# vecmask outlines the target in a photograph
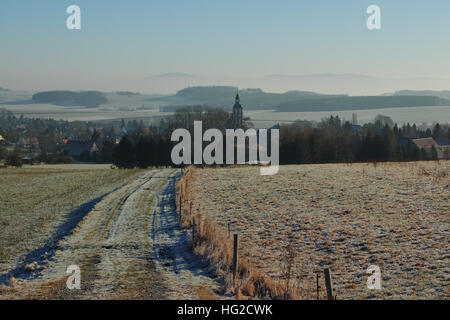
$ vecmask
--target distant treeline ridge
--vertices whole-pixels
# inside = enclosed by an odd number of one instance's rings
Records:
[[[97,107],[108,102],[105,94],[101,92],[97,91],[83,91],[79,92],[67,91],[47,91],[37,93],[32,96],[32,100],[39,103],[48,103],[67,106],[68,105],[72,105],[90,107]]]

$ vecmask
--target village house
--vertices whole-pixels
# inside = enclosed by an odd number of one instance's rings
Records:
[[[412,139],[412,141],[420,150],[424,150],[429,154],[431,154],[433,147],[436,151],[438,160],[439,159],[450,159],[449,155],[450,146],[448,145],[440,145],[431,137],[427,137],[429,138]]]
[[[129,127],[125,126],[121,128],[119,133],[119,137],[121,137],[121,138],[132,132],[136,131],[136,129],[132,127]]]
[[[17,145],[22,148],[27,149],[35,149],[39,146],[39,142],[37,138],[35,137],[25,138],[21,137],[18,142]]]
[[[116,145],[119,144],[120,140],[118,138],[106,136],[97,140],[96,143],[97,147],[101,149],[102,146],[106,143],[111,143]]]

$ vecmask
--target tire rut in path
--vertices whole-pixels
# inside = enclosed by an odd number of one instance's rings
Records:
[[[215,294],[219,286],[214,277],[214,270],[208,268],[208,265],[203,262],[191,252],[191,235],[189,231],[179,227],[178,218],[175,202],[175,182],[180,173],[174,174],[158,197],[159,199],[158,204],[153,211],[151,231],[151,236],[153,248],[153,256],[157,266],[157,270],[162,273],[166,281],[166,285],[168,289],[167,295],[169,299],[216,299],[220,297]]]

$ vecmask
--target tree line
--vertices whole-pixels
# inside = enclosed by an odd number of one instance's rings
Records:
[[[437,160],[437,151],[434,147],[428,152],[419,148],[412,142],[412,138],[421,138],[432,137],[437,140],[450,138],[450,131],[448,125],[444,126],[436,124],[433,129],[422,130],[408,124],[399,127],[388,118],[379,115],[373,123],[368,123],[361,127],[352,125],[348,122],[343,123],[338,117],[331,117],[321,122],[317,128],[306,125],[298,126],[294,125],[284,126],[280,132],[280,164],[333,163],[369,162],[398,161]]]
[[[350,163],[359,162],[437,160],[437,150],[432,148],[430,152],[418,148],[410,139],[432,137],[437,140],[442,139],[450,139],[450,128],[448,124],[444,125],[437,124],[432,128],[419,128],[415,125],[405,124],[401,128],[388,117],[379,115],[372,122],[359,127],[341,120],[337,115],[327,118],[318,123],[306,121],[299,121],[290,125],[280,125],[280,164]],[[176,142],[170,141],[171,133],[176,128],[184,128],[190,131],[193,137],[193,121],[202,121],[204,130],[215,128],[222,130],[230,127],[230,114],[223,110],[204,107],[187,107],[177,111],[174,116],[163,120],[158,128],[147,132],[137,131],[124,137],[114,149],[112,157],[115,165],[121,168],[145,168],[153,166],[172,166],[171,157],[171,151]],[[244,130],[252,125],[247,117],[244,126]]]

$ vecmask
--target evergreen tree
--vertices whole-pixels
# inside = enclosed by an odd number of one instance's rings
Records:
[[[434,127],[433,130],[433,138],[436,140],[441,139],[443,135],[443,131],[440,125],[439,124],[438,122]]]
[[[133,146],[130,140],[126,137],[124,137],[120,142],[118,146],[114,149],[113,154],[113,164],[120,168],[131,169],[129,168],[134,168],[136,164],[135,161],[135,151]]]
[[[7,152],[6,148],[5,148],[2,146],[0,146],[0,160],[2,160],[6,158],[7,156]]]
[[[140,136],[137,144],[136,145],[135,151],[136,155],[136,163],[139,168],[147,168],[152,165],[154,161],[152,158],[153,153],[155,152],[154,147],[151,140],[149,136]]]

